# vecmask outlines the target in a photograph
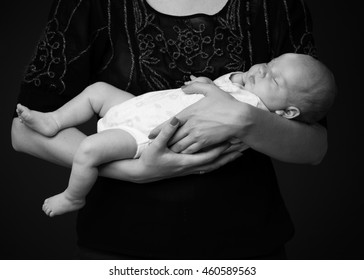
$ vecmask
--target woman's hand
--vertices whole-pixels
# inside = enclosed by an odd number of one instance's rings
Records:
[[[101,168],[100,173],[101,175],[118,179],[120,175],[124,179],[137,183],[144,183],[156,181],[163,179],[194,174],[201,174],[212,171],[237,158],[242,155],[239,151],[240,146],[232,145],[227,142],[205,151],[194,154],[179,154],[174,152],[168,148],[168,143],[170,139],[176,131],[179,125],[179,120],[174,118],[164,126],[153,142],[143,152],[139,159],[117,161],[113,163],[105,165],[105,169]],[[109,174],[114,168],[113,175],[118,174],[116,177]],[[115,172],[119,169],[119,173]]]
[[[172,151],[179,153],[179,152],[191,154],[214,145],[230,141],[233,138],[239,138],[239,134],[243,133],[244,126],[242,124],[243,119],[241,113],[243,107],[248,105],[238,101],[229,94],[223,91],[213,84],[207,84],[198,82],[194,82],[183,88],[183,91],[188,94],[196,93],[204,94],[205,98],[188,107],[175,116],[181,121],[181,126],[169,142]],[[162,124],[153,130],[149,137],[153,138],[158,135],[162,128],[166,124]]]
[[[204,148],[236,139],[238,139],[249,147],[278,160],[293,163],[316,164],[321,162],[327,152],[327,130],[319,124],[307,124],[297,121],[285,119],[271,112],[259,109],[245,103],[237,101],[229,94],[210,84],[196,82],[190,84],[182,90],[187,93],[197,93],[204,94],[205,98],[188,107],[177,115],[182,125],[169,142],[172,152],[194,153]],[[156,137],[163,126],[162,124],[151,132],[150,138]]]

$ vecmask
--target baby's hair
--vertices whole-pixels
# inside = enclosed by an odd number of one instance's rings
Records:
[[[299,94],[300,97],[297,106],[300,110],[301,114],[296,119],[303,122],[310,123],[314,123],[324,118],[334,101],[337,91],[336,83],[332,72],[322,63],[318,60],[308,55],[302,55],[304,65],[308,70],[308,74],[310,82],[305,89],[300,89]]]

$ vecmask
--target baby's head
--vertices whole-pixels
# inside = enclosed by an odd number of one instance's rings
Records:
[[[242,81],[245,88],[258,96],[269,110],[289,119],[294,118],[308,123],[312,123],[321,119],[326,115],[334,100],[336,92],[336,84],[332,72],[323,64],[314,58],[308,55],[288,53],[280,56],[265,64],[258,64],[254,65],[246,72],[242,74]]]

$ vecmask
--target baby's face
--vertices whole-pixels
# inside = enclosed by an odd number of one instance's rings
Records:
[[[303,67],[300,56],[294,54],[284,54],[272,60],[271,62],[267,63],[253,65],[248,71],[243,74],[242,78],[245,89],[255,94],[260,98],[270,111],[281,110],[296,104],[289,104],[288,99],[292,100],[292,95],[296,94],[298,88],[302,87],[306,84],[307,71],[306,67]]]

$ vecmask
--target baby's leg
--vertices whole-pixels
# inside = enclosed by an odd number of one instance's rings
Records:
[[[59,215],[82,208],[85,204],[85,197],[89,192],[98,177],[98,166],[104,163],[116,160],[131,158],[135,156],[137,149],[137,144],[134,138],[126,131],[119,129],[109,129],[87,137],[81,144],[75,156],[73,164],[68,187],[64,192],[46,199],[43,205],[43,210],[47,215],[51,216]]]
[[[134,97],[134,95],[118,89],[108,84],[102,82],[98,82],[91,85],[74,98],[55,111],[46,113],[31,110],[19,103],[17,107],[17,112],[19,117],[22,122],[34,130],[46,136],[54,136],[59,130],[81,124],[89,120],[96,114],[100,115],[102,117],[110,107],[123,102]]]

